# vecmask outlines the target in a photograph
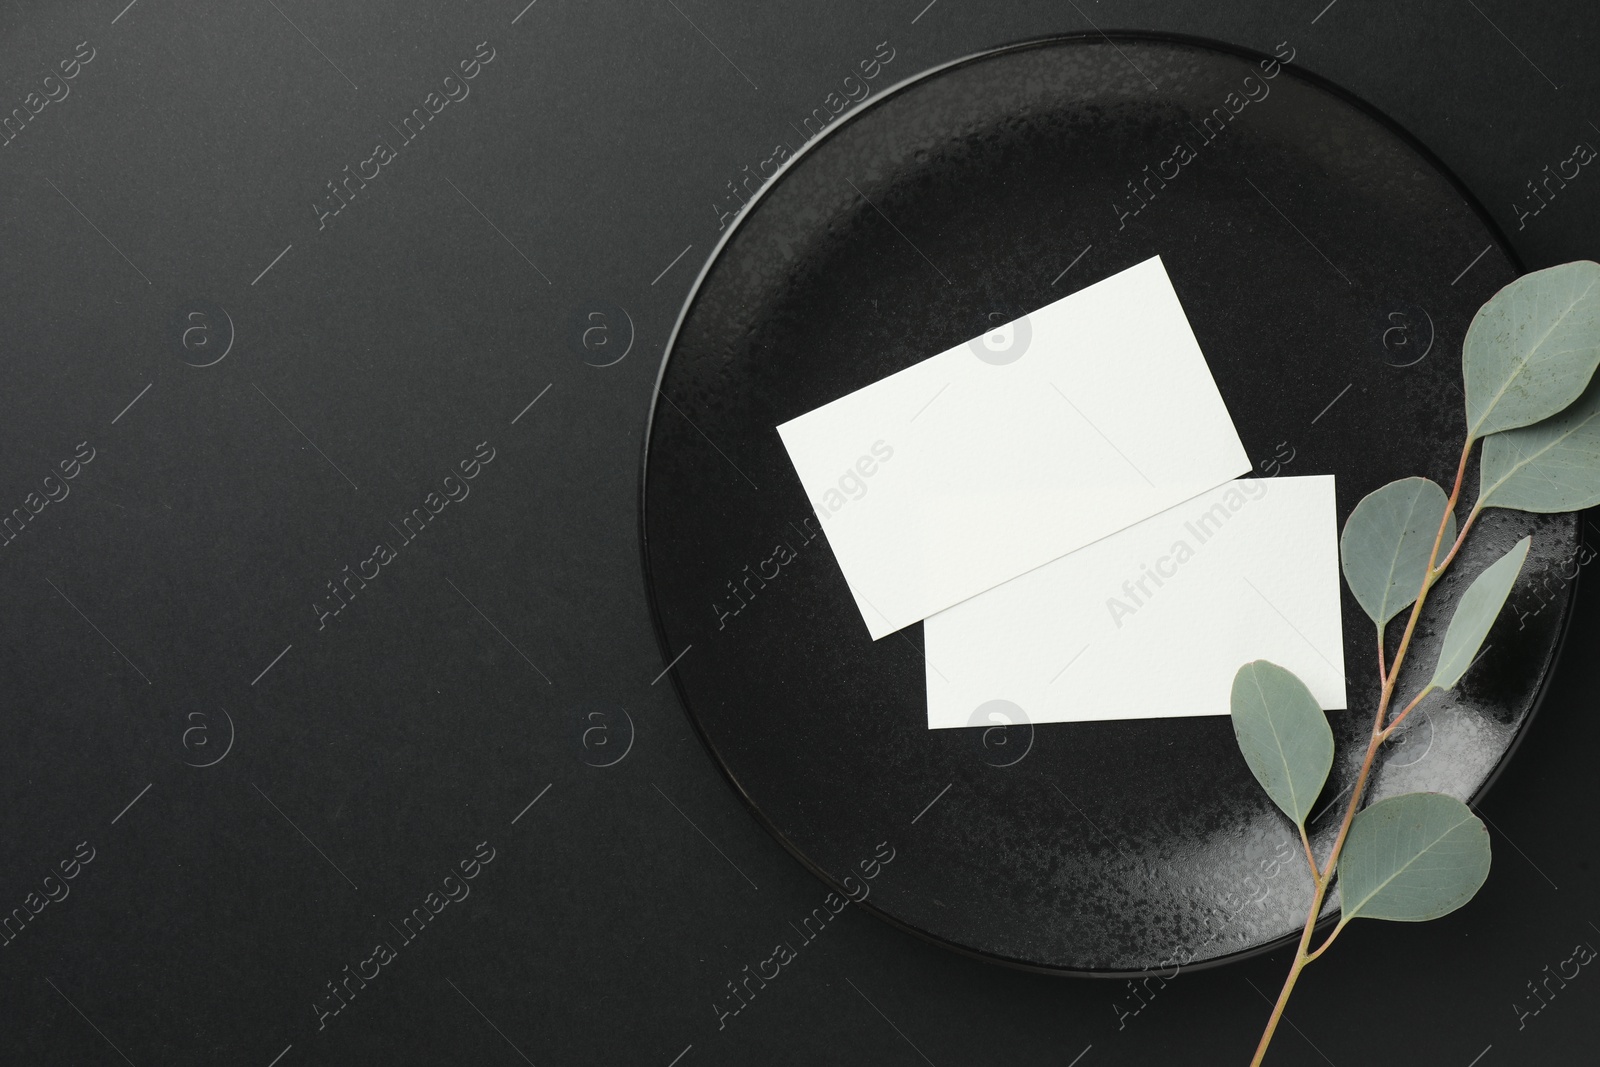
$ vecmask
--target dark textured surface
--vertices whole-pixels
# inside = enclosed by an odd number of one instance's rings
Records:
[[[1190,3],[1162,0],[747,4],[718,0],[241,1],[22,0],[0,6],[0,107],[19,107],[86,40],[96,55],[0,154],[0,510],[18,507],[86,439],[97,455],[0,555],[0,915],[46,899],[46,877],[86,841],[95,858],[0,951],[0,1063],[26,1065],[501,1065],[1012,1065],[1244,1064],[1287,965],[1285,951],[1161,983],[1059,979],[964,958],[847,907],[814,939],[795,932],[828,890],[752,819],[706,754],[662,671],[639,561],[639,452],[664,342],[736,199],[726,183],[758,169],[882,42],[896,53],[870,91],[987,47],[1099,25],[1190,33],[1268,52],[1287,39],[1301,65],[1353,89],[1417,135],[1482,199],[1528,269],[1600,253],[1600,183],[1591,166],[1519,229],[1531,181],[1595,133],[1597,9],[1565,0]],[[1599,944],[1594,821],[1600,614],[1584,592],[1543,708],[1483,805],[1497,852],[1488,885],[1465,910],[1430,925],[1355,924],[1302,979],[1270,1067],[1400,1063],[1442,1067],[1593,1063],[1600,978],[1552,979],[1583,939]],[[323,630],[313,606],[485,439],[497,458]],[[497,56],[324,230],[313,206],[483,41]],[[863,843],[857,865],[886,840],[896,856],[870,883],[874,898],[923,875],[955,788],[918,823],[921,795]],[[1284,433],[1360,417],[1384,372],[1360,350],[1340,354],[1354,388],[1312,427],[1331,395],[1285,392]],[[409,942],[395,930],[483,840],[498,852],[470,888]],[[327,983],[362,965],[380,939],[399,952],[336,1016]],[[753,977],[783,939],[799,951],[764,988]],[[1364,266],[1334,257],[1334,228],[1295,219],[1353,279]],[[1186,281],[1247,300],[1257,275]],[[1079,249],[1013,275],[1046,284]],[[171,330],[196,310],[207,324],[187,348]],[[1255,349],[1289,357],[1294,339],[1256,332]],[[1454,401],[1420,438],[1453,430]],[[1315,459],[1310,429],[1287,473]],[[755,989],[742,1009],[728,982]]]
[[[1259,473],[1336,474],[1341,522],[1360,497],[1392,479],[1422,472],[1449,486],[1460,447],[1459,339],[1478,304],[1517,273],[1488,222],[1436,166],[1381,121],[1280,64],[1185,43],[1094,36],[1018,48],[974,59],[905,87],[828,133],[771,185],[720,250],[694,295],[666,360],[645,469],[645,551],[667,657],[696,646],[673,673],[693,717],[727,774],[778,838],[843,889],[865,847],[950,786],[925,826],[932,837],[871,900],[880,913],[948,945],[1028,966],[1074,971],[1135,971],[1217,960],[1298,932],[1311,894],[1296,866],[1297,836],[1248,774],[1225,716],[943,731],[927,731],[919,626],[873,644],[773,427],[978,333],[991,311],[1003,321],[1159,253]],[[1373,797],[1424,788],[1472,798],[1516,738],[1552,659],[1571,590],[1528,624],[1505,618],[1461,689],[1432,699],[1403,751],[1382,769]],[[1542,574],[1577,550],[1575,519],[1490,512],[1427,610],[1412,646],[1412,688],[1431,666],[1461,583],[1530,531],[1536,544],[1514,598],[1527,599]],[[1331,803],[1353,782],[1377,697],[1372,627],[1347,592],[1344,619],[1350,710],[1331,714],[1343,759],[1324,796]],[[1314,822],[1320,847],[1330,846],[1342,807]],[[1468,276],[1451,285],[1463,262],[1493,243]],[[1181,141],[1194,156],[1158,168]],[[776,567],[778,542],[796,557]]]

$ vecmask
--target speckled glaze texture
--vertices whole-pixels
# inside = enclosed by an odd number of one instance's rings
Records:
[[[1449,487],[1463,431],[1459,344],[1475,309],[1519,271],[1501,237],[1433,158],[1357,102],[1288,65],[1265,81],[1257,58],[1193,42],[1132,37],[1052,39],[987,53],[913,81],[837,124],[792,163],[740,219],[695,288],[668,351],[646,445],[642,516],[646,577],[665,660],[692,645],[670,676],[710,754],[765,827],[822,878],[839,885],[881,840],[899,852],[866,903],[887,919],[946,946],[1015,965],[1072,974],[1128,974],[1215,963],[1272,945],[1298,931],[1311,895],[1294,834],[1242,763],[1226,716],[930,732],[926,729],[921,626],[872,643],[773,427],[979,332],[1160,253],[1258,474],[1336,474],[1341,522],[1362,496],[1392,479],[1423,473]],[[1456,692],[1431,697],[1376,776],[1373,797],[1426,788],[1473,798],[1511,751],[1552,666],[1567,616],[1578,536],[1576,518],[1490,511],[1428,606],[1411,653],[1412,681],[1434,662],[1444,627],[1467,581],[1526,532],[1535,536],[1526,567],[1485,653]],[[1343,613],[1350,710],[1329,713],[1341,751],[1321,805],[1331,805],[1351,783],[1377,699],[1374,628],[1346,592]],[[1204,119],[1254,85],[1269,88],[1206,138]],[[1165,184],[1144,182],[1179,144],[1194,153]],[[1325,851],[1338,822],[1337,808],[1315,817],[1316,842]],[[1155,193],[1136,213],[1129,182]]]

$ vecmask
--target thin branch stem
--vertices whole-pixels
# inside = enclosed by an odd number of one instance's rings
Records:
[[[1341,921],[1330,933],[1328,937],[1321,946],[1307,956],[1306,963],[1308,964],[1314,961],[1322,955],[1333,943],[1345,926],[1347,922]]]
[[[1436,687],[1430,684],[1417,694],[1412,700],[1388,725],[1383,732],[1383,739],[1387,739],[1401,724],[1411,712],[1423,699],[1433,691]]]
[[[1363,794],[1374,764],[1375,758],[1384,736],[1381,729],[1382,717],[1387,708],[1387,700],[1380,707],[1356,782],[1351,792],[1351,799],[1347,806],[1344,818],[1324,869],[1324,894],[1331,879]]]
[[[1433,571],[1435,578],[1443,573],[1452,562],[1464,543],[1468,532],[1483,509],[1483,505],[1481,499],[1470,512],[1449,552]]]
[[[1322,880],[1322,874],[1315,860],[1307,832],[1302,822],[1299,827],[1299,831],[1310,870],[1314,881],[1320,884]]]
[[[1308,961],[1306,950],[1314,931],[1319,912],[1326,893],[1327,883],[1319,878],[1308,916],[1290,972],[1275,1004],[1250,1066],[1258,1067],[1262,1062],[1300,973]]]

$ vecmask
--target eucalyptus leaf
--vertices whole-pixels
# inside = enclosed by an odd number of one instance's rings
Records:
[[[1410,793],[1380,801],[1356,814],[1339,860],[1342,923],[1358,917],[1413,922],[1435,919],[1455,910],[1471,899],[1487,878],[1491,861],[1490,837],[1482,822],[1459,800],[1441,793]]]
[[[1288,670],[1262,659],[1241,666],[1235,677],[1231,697],[1231,716],[1238,744],[1249,767],[1270,797],[1296,824],[1301,826],[1325,783],[1333,761],[1334,739],[1324,712],[1302,681]]]
[[[1475,659],[1479,649],[1515,583],[1531,544],[1531,537],[1524,537],[1507,553],[1477,576],[1460,599],[1445,635],[1439,660],[1429,688],[1449,689],[1456,685]]]
[[[1340,538],[1340,556],[1345,579],[1359,604],[1380,628],[1415,600],[1426,575],[1441,521],[1445,518],[1448,500],[1444,490],[1428,478],[1412,477],[1390,483],[1362,498],[1347,520]],[[1455,519],[1450,515],[1441,543],[1448,546],[1455,538]]]
[[[1574,511],[1600,504],[1600,382],[1595,382],[1574,405],[1551,418],[1529,426],[1490,435],[1482,447],[1479,505],[1509,508],[1538,513],[1552,513]]]
[[[1504,287],[1479,309],[1469,327],[1463,346],[1463,367],[1469,440],[1537,422],[1565,409],[1585,390],[1600,359],[1600,263],[1577,261],[1526,274]]]

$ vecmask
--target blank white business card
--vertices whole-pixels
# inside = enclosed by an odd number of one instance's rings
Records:
[[[1249,461],[1160,259],[1155,257],[777,427],[874,640],[1250,471]]]
[[[924,623],[929,728],[973,726],[975,713],[992,701],[1008,701],[1007,720],[1041,723],[1229,713],[1232,681],[1239,667],[1258,658],[1269,660],[1298,674],[1324,709],[1346,708],[1335,493],[1332,475],[1233,481],[934,615]],[[976,724],[991,725],[987,715],[977,714]]]

